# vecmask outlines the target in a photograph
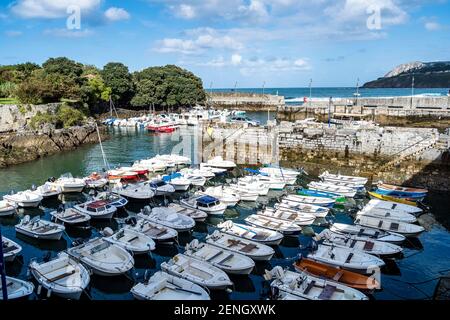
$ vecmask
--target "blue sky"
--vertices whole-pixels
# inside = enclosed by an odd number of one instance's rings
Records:
[[[41,63],[50,57],[63,56],[100,67],[111,61],[122,61],[133,71],[156,65],[177,64],[194,72],[203,79],[205,88],[234,87],[236,81],[238,87],[261,87],[265,81],[265,87],[306,87],[312,77],[314,86],[355,86],[357,79],[362,83],[383,75],[398,64],[413,61],[425,61],[450,60],[450,0],[217,0],[133,0],[129,1],[107,0],[0,0],[0,64],[11,64],[29,61]],[[74,5],[80,10],[80,29],[68,29],[66,23],[69,16],[66,9]]]

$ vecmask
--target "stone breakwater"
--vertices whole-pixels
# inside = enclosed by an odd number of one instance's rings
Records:
[[[39,112],[44,113],[49,112],[53,112],[62,104],[58,103],[53,104],[37,105],[0,105],[0,133],[22,131],[26,130],[30,120]]]
[[[63,151],[72,150],[84,144],[91,143],[98,143],[98,135],[94,124],[88,124],[83,126],[72,127],[65,129],[50,130],[43,132],[5,133],[0,135],[0,167],[5,167],[34,160],[43,157]],[[108,136],[104,127],[99,127],[102,140],[106,139]]]

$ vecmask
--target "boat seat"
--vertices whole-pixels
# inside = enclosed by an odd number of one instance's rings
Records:
[[[219,256],[224,252],[220,250],[220,251],[210,257],[206,260],[206,262],[210,262]]]
[[[308,286],[306,288],[303,293],[306,295],[308,294],[311,289],[315,286],[316,281],[315,280],[311,280],[313,281],[309,282]]]
[[[372,251],[372,250],[374,246],[374,242],[368,241],[366,241],[363,249],[365,251]]]
[[[70,221],[75,220],[82,217],[85,217],[81,214],[76,213],[66,217],[63,217],[64,220],[66,220]]]
[[[340,271],[336,273],[334,277],[331,279],[334,281],[339,281],[342,276],[343,276],[344,272],[345,271],[341,270]]]
[[[19,248],[13,245],[12,245],[10,246],[3,247],[3,254],[5,254],[15,250]]]
[[[380,220],[378,224],[378,228],[382,228],[381,227],[383,224],[383,220]]]
[[[234,256],[234,254],[230,254],[227,256],[219,262],[217,263],[220,265],[224,265],[225,262],[233,258]]]
[[[241,247],[240,251],[247,253],[257,248],[258,247],[254,244],[249,244],[245,245],[242,249]]]
[[[90,252],[91,255],[102,251],[108,248],[111,245],[107,242],[105,242],[103,243],[98,245],[91,249]]]
[[[346,263],[350,263],[351,260],[354,254],[352,253],[350,253],[347,258],[345,262]]]
[[[395,202],[392,206],[392,209],[394,209],[398,206],[397,205]]]
[[[136,236],[126,241],[128,242],[129,243],[130,243],[140,238],[138,237],[140,236]]]
[[[332,296],[336,290],[337,288],[334,286],[327,284],[324,288],[321,293],[318,297],[318,299],[323,300],[330,300]]]
[[[350,248],[354,248],[354,246],[359,242],[356,240],[352,240],[351,245],[350,243]]]
[[[397,231],[399,228],[399,223],[391,223],[390,228],[390,230]]]
[[[252,239],[259,240],[264,240],[269,236],[266,234],[262,233],[259,233],[255,234],[252,238]]]
[[[59,280],[61,280],[70,276],[76,273],[76,269],[71,266],[66,268],[68,269],[64,271],[66,272],[59,274],[56,272],[57,270],[47,275],[46,277],[49,282],[55,282]],[[52,278],[52,275],[51,277],[52,273],[55,274]]]

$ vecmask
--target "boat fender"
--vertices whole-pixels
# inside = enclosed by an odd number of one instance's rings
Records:
[[[52,294],[52,290],[50,289],[48,289],[47,294],[47,298],[50,298],[51,294]]]
[[[72,247],[73,246],[75,247],[80,245],[84,243],[85,241],[85,240],[81,238],[79,238],[75,239],[72,243]]]
[[[37,289],[37,295],[40,295],[41,293],[42,287],[40,284]]]
[[[303,259],[303,255],[300,253],[299,252],[296,258],[296,262],[298,263]]]
[[[114,232],[111,228],[107,227],[103,229],[103,233],[104,235],[109,237],[113,235],[114,233]]]

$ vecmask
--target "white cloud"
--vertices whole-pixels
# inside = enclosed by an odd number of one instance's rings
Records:
[[[231,58],[231,64],[234,65],[240,65],[242,61],[242,56],[238,54],[233,54]]]
[[[434,31],[439,30],[441,29],[441,25],[439,23],[430,21],[431,22],[426,22],[424,25],[425,29],[429,31]]]
[[[89,29],[75,30],[71,30],[63,28],[59,28],[61,29],[48,29],[44,30],[43,34],[46,35],[55,37],[74,38],[80,38],[87,37],[93,34],[93,32]]]
[[[127,20],[130,18],[130,14],[124,9],[122,8],[112,7],[108,9],[107,9],[104,14],[107,19],[111,21],[114,21]]]
[[[178,10],[177,15],[183,18],[188,19],[193,19],[196,15],[195,9],[192,6],[184,4],[182,4],[178,7],[179,11]]]
[[[232,37],[210,28],[201,28],[197,29],[189,30],[185,33],[187,37],[183,39],[177,38],[166,38],[157,42],[156,46],[154,48],[155,51],[165,53],[199,54],[209,49],[234,50],[240,50],[244,48],[243,44]]]
[[[18,37],[22,35],[23,33],[22,31],[12,30],[7,30],[9,31],[5,31],[4,34],[9,37]]]
[[[44,18],[49,19],[60,18],[68,15],[67,12],[68,7],[72,6],[76,6],[80,8],[82,14],[98,8],[102,0],[18,0],[12,4],[11,11],[15,14],[23,18]]]

